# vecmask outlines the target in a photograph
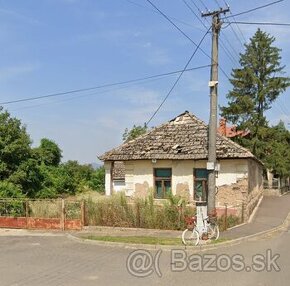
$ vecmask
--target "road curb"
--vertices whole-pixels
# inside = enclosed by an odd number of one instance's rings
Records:
[[[280,225],[271,229],[254,234],[227,241],[214,244],[208,244],[195,246],[161,245],[137,244],[124,243],[116,242],[109,242],[93,240],[89,239],[81,238],[69,233],[65,234],[68,238],[81,243],[92,244],[101,246],[120,247],[126,249],[136,249],[158,250],[160,249],[169,251],[173,249],[180,249],[187,250],[193,253],[201,252],[218,249],[235,245],[239,244],[246,241],[253,241],[257,239],[270,237],[275,234],[280,232],[285,231],[290,224],[290,213],[289,213],[283,223]]]

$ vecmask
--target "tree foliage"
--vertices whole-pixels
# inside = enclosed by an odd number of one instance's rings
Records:
[[[261,136],[260,129],[268,125],[264,112],[271,108],[272,104],[282,92],[286,90],[290,82],[289,77],[283,76],[284,66],[281,66],[281,59],[280,52],[281,50],[273,45],[275,38],[264,32],[258,29],[254,36],[250,39],[250,43],[245,45],[245,53],[240,55],[240,68],[233,69],[232,73],[232,77],[230,81],[233,87],[227,96],[228,102],[228,106],[221,108],[221,114],[229,121],[238,126],[239,129],[248,129],[251,133],[251,143],[249,147],[256,155],[256,149]]]
[[[264,150],[262,160],[263,160],[267,168],[271,170],[276,174],[281,176],[285,176],[290,175],[290,132],[286,128],[283,122],[281,120],[277,125],[267,129],[267,131],[263,139],[265,143],[263,146]]]
[[[284,66],[281,65],[281,58],[280,54],[281,50],[273,45],[275,38],[264,32],[258,29],[248,44],[245,45],[245,52],[240,55],[240,68],[233,69],[231,80],[232,88],[227,95],[228,102],[228,106],[221,107],[221,115],[230,122],[236,125],[238,129],[251,131],[246,138],[237,138],[238,143],[248,148],[269,167],[280,174],[285,173],[286,159],[283,155],[283,151],[282,142],[284,142],[289,149],[289,144],[286,139],[288,131],[280,125],[273,128],[269,127],[265,112],[271,108],[273,103],[281,93],[286,90],[290,83],[289,77],[284,76]],[[282,136],[284,141],[279,142],[275,139]]]
[[[39,147],[34,149],[35,154],[40,162],[41,162],[48,166],[58,166],[60,163],[62,156],[62,152],[58,145],[53,141],[46,138],[42,138],[44,139],[41,139],[40,145]]]
[[[58,145],[52,140],[45,138],[41,139],[40,146],[32,149],[30,138],[20,120],[14,118],[6,111],[0,110],[0,197],[18,197],[41,198],[56,198],[62,196],[74,195],[76,192],[84,190],[86,186],[92,189],[100,192],[104,190],[104,173],[94,169],[91,165],[82,165],[75,161],[69,161],[61,164],[62,152]]]
[[[2,107],[0,107],[0,171],[0,180],[4,180],[9,178],[19,167],[25,161],[30,158],[31,154],[31,150],[30,143],[31,145],[31,140],[28,134],[27,134],[25,126],[22,125],[20,120],[12,117],[10,115],[7,111],[3,111]]]
[[[101,168],[96,169],[92,175],[91,180],[90,178],[89,186],[93,189],[100,193],[104,193],[105,187],[105,168],[103,167],[99,167]]]
[[[143,126],[139,125],[138,126],[134,125],[133,126],[130,130],[127,127],[125,130],[123,134],[123,141],[126,142],[130,141],[131,140],[135,139],[140,136],[146,133],[148,129],[147,125],[145,123]]]

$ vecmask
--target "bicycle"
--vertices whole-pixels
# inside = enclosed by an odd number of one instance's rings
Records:
[[[200,239],[205,240],[217,240],[219,237],[219,228],[216,222],[211,222],[208,217],[204,218],[203,221],[203,227],[199,231],[196,224],[197,220],[196,216],[192,216],[194,217],[186,218],[186,223],[187,221],[188,228],[183,231],[182,236],[182,241],[184,245],[195,245],[195,246],[199,244]]]

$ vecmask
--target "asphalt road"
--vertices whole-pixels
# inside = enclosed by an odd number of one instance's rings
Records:
[[[31,286],[66,285],[70,286],[79,285],[83,286],[98,285],[177,285],[213,285],[217,286],[236,285],[265,285],[286,286],[290,285],[290,231],[278,234],[274,237],[256,241],[247,242],[234,246],[201,253],[200,256],[177,249],[175,254],[169,251],[151,251],[147,252],[141,249],[137,251],[120,247],[103,246],[78,242],[63,236],[0,236],[0,286],[20,286],[24,285]],[[263,266],[267,261],[268,269]],[[185,263],[185,256],[189,259]]]

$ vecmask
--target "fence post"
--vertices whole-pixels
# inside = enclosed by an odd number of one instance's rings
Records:
[[[64,232],[65,228],[65,201],[62,197],[61,202],[61,228]]]
[[[140,228],[141,224],[140,213],[140,207],[139,202],[137,202],[135,203],[136,209],[136,227],[139,228]]]
[[[224,218],[224,230],[227,230],[227,203],[225,203],[225,207]]]
[[[83,199],[81,202],[81,225],[82,229],[85,224],[85,202]]]
[[[242,223],[244,223],[244,202],[242,202],[242,213],[241,216],[242,214],[241,220],[242,218]]]
[[[25,202],[25,209],[26,223],[26,227],[28,230],[29,226],[28,220],[29,218],[29,202],[27,199]]]

